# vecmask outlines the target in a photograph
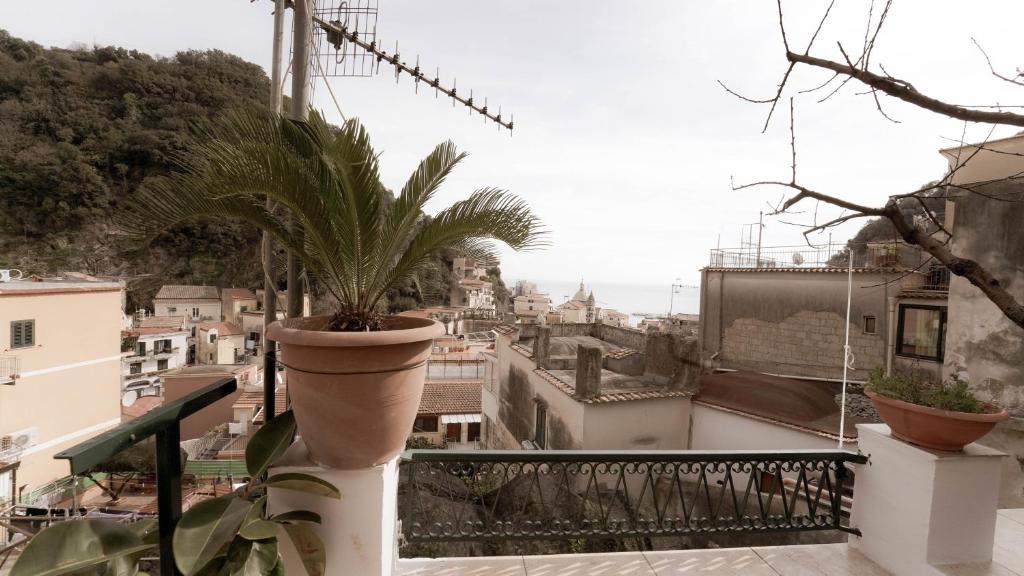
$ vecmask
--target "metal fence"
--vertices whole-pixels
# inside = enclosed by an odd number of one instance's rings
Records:
[[[851,251],[854,267],[885,268],[900,266],[915,266],[921,263],[921,253],[919,249],[901,242],[871,242],[852,244],[826,244],[819,246],[800,245],[796,246],[746,246],[739,248],[715,248],[710,251],[709,266],[713,268],[810,268],[845,267],[850,265]]]
[[[836,530],[860,534],[846,523],[850,488],[848,463],[866,463],[866,456],[844,451],[728,452],[680,451],[630,452],[538,451],[475,451],[409,450],[403,457],[399,510],[404,536],[408,543],[527,540],[613,539],[704,534]]]
[[[14,384],[20,376],[20,359],[16,356],[0,356],[0,384]]]

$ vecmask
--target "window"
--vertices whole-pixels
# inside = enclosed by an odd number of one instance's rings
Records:
[[[10,322],[11,331],[10,348],[30,347],[35,345],[34,320],[19,320]]]
[[[191,313],[193,319],[195,319],[199,318],[200,314],[200,309],[197,307],[193,307]]]
[[[877,334],[877,326],[876,317],[872,315],[864,315],[863,318],[863,333],[868,334]]]
[[[167,309],[168,313],[175,313],[177,310],[177,308],[175,307],[168,307]]]
[[[209,343],[212,344],[216,343],[217,337],[218,336],[214,333],[210,333],[209,336]]]
[[[136,355],[140,356],[144,356],[146,354],[146,350],[147,346],[145,341],[138,341],[137,346]]]
[[[945,307],[906,304],[899,307],[899,311],[896,344],[896,351],[897,355],[936,361],[942,361],[944,352],[944,340],[946,325],[946,311]]]
[[[260,338],[261,334],[258,332],[252,331],[254,332],[250,332],[249,336],[249,340],[253,342],[258,345],[260,342]]]
[[[196,328],[197,327],[193,326],[191,328],[191,337],[193,337],[193,339],[196,335]]]
[[[467,440],[471,442],[475,441],[479,441],[481,436],[481,424],[478,422],[472,422],[468,424],[468,436]]]
[[[168,360],[166,359],[159,359],[157,362],[157,370],[166,370],[168,367]]]
[[[545,445],[546,437],[546,406],[542,401],[537,401],[536,405],[535,422],[535,432],[533,440],[539,449],[543,449],[547,446]]]
[[[449,423],[446,425],[445,436],[445,441],[448,443],[456,443],[461,442],[461,430],[462,426],[461,423]]]
[[[169,339],[163,339],[155,342],[156,353],[168,353],[172,352],[172,341]]]
[[[133,363],[129,365],[130,370],[129,371],[131,375],[141,374],[142,370],[142,363],[138,362],[137,363]]]
[[[247,312],[249,307],[246,305],[241,305],[240,310],[242,312]]]
[[[416,432],[437,432],[438,428],[438,418],[435,416],[420,416],[415,419],[413,431]]]

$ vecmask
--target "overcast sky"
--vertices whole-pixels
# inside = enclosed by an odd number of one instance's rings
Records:
[[[513,137],[422,88],[417,96],[408,77],[398,85],[385,68],[375,77],[330,79],[345,115],[361,118],[382,155],[384,184],[398,190],[418,161],[438,143],[449,138],[470,155],[437,198],[433,211],[486,185],[507,188],[526,198],[550,229],[552,246],[541,252],[503,254],[506,278],[668,284],[677,276],[694,285],[712,247],[738,245],[742,224],[753,222],[779,198],[780,189],[732,191],[730,182],[788,178],[790,166],[788,105],[784,104],[764,135],[760,132],[767,109],[726,95],[716,80],[754,98],[771,97],[786,65],[773,1],[659,2],[420,0],[381,0],[377,34],[390,51],[397,39],[404,60],[440,68],[443,81],[457,76],[459,93],[473,89],[475,98],[516,117]],[[880,117],[871,98],[852,85],[824,104],[815,103],[822,95],[797,95],[796,116],[799,179],[809,186],[869,205],[941,176],[945,163],[936,152],[961,136],[963,125],[883,97],[885,109],[899,125]],[[166,56],[180,50],[218,48],[270,68],[272,3],[246,0],[49,0],[0,3],[0,26],[17,36],[58,48],[78,43],[121,46]],[[1003,72],[1022,64],[1018,23],[1024,21],[1024,3],[1017,1],[935,2],[896,0],[872,60],[929,94],[958,104],[1024,104],[1018,90],[991,77],[971,38],[977,37]],[[839,60],[838,40],[852,52],[862,43],[869,2],[842,0],[822,31],[814,54]],[[788,0],[785,19],[791,46],[805,46],[826,3]],[[765,246],[802,243],[799,229],[766,217]],[[792,93],[828,78],[823,72],[805,69],[791,77]],[[340,119],[322,81],[317,82],[314,102],[332,121]],[[853,223],[833,231],[834,240],[845,241],[859,226]],[[967,140],[985,138],[988,127],[970,126]],[[819,218],[838,212],[822,208]],[[784,220],[810,219],[807,213]]]

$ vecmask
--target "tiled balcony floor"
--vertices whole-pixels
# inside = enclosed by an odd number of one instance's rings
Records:
[[[398,575],[403,576],[731,576],[881,576],[889,574],[858,552],[843,544],[813,545],[597,554],[476,558],[404,559],[399,562]],[[999,510],[992,564],[945,566],[939,570],[949,576],[1024,576],[1024,509]]]

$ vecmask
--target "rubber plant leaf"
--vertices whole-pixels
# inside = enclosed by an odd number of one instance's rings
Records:
[[[240,576],[266,576],[272,573],[279,562],[278,544],[276,539],[263,541],[253,541]]]
[[[272,517],[271,520],[280,523],[311,523],[320,524],[322,520],[320,515],[314,512],[302,510],[296,510],[283,513]]]
[[[328,482],[319,478],[307,474],[299,473],[283,473],[269,477],[264,483],[269,487],[300,491],[331,498],[340,499],[341,497],[340,491],[334,486]]]
[[[254,479],[262,475],[271,464],[280,457],[292,442],[296,426],[293,412],[289,410],[272,419],[258,430],[250,439],[246,449],[245,457],[247,470],[250,475]]]
[[[323,576],[326,568],[326,554],[321,540],[312,527],[306,524],[292,524],[286,523],[280,525],[289,536],[309,576]]]
[[[125,525],[102,519],[88,519],[58,523],[42,531],[31,539],[11,569],[10,576],[59,576],[98,566],[120,557],[143,551],[152,547],[142,542],[138,535]]]
[[[220,553],[221,549],[230,543],[235,536],[243,520],[252,507],[252,503],[233,494],[199,502],[184,513],[175,530],[172,542],[177,568],[186,576],[192,576],[198,572]]]

